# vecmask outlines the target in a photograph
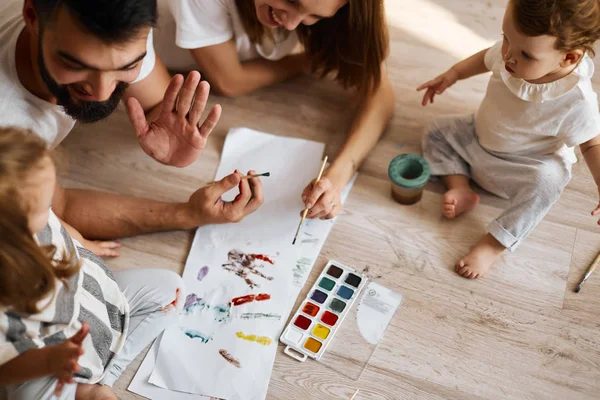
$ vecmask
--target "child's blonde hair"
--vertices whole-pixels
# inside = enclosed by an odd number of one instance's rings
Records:
[[[39,313],[38,303],[56,290],[56,278],[63,280],[72,276],[78,271],[79,265],[73,262],[73,255],[62,257],[62,261],[52,261],[57,249],[53,246],[38,246],[28,225],[28,216],[31,200],[24,197],[23,188],[33,172],[42,168],[45,160],[52,160],[52,154],[47,148],[45,143],[33,132],[12,128],[0,128],[0,305],[21,313],[34,314]]]
[[[556,50],[565,51],[581,49],[593,56],[595,55],[594,44],[600,37],[600,0],[511,0],[517,25],[524,35],[533,36],[550,35],[557,38]]]

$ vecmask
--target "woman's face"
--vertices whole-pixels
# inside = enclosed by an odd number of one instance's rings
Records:
[[[301,24],[308,26],[314,24],[322,19],[333,17],[349,0],[255,0],[255,4],[258,20],[265,26],[271,28],[279,28],[283,27],[290,31],[295,30]]]

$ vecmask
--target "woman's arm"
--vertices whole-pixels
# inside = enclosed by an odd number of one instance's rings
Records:
[[[278,61],[265,60],[261,58],[245,62],[240,62],[235,42],[233,39],[227,42],[211,46],[190,50],[198,65],[201,72],[217,93],[227,96],[234,97],[248,93],[260,88],[279,82],[300,74],[308,69],[308,63],[304,53],[289,55]]]
[[[340,192],[348,182],[377,143],[393,114],[395,101],[394,92],[385,67],[382,65],[382,78],[378,87],[362,99],[360,107],[355,117],[347,139],[337,158],[328,168],[320,182],[315,188],[313,184],[308,185],[303,194],[305,205],[310,209],[309,218],[333,218],[341,208]]]

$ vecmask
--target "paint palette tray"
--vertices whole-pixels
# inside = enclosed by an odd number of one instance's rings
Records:
[[[281,336],[280,341],[288,346],[283,351],[288,355],[300,361],[304,361],[310,356],[329,368],[351,379],[358,380],[362,374],[390,323],[403,301],[402,295],[374,281],[367,282],[367,277],[335,261],[329,261]]]
[[[336,261],[329,261],[325,268],[293,317],[280,338],[281,342],[287,345],[284,352],[288,355],[302,362],[309,357],[320,361],[329,345],[334,339],[336,333],[341,326],[343,321],[350,312],[355,301],[367,281],[367,277]]]

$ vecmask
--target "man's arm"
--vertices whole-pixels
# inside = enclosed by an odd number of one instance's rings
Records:
[[[263,202],[262,184],[258,177],[242,181],[240,172],[236,172],[215,183],[199,189],[191,196],[189,201],[184,203],[170,203],[135,197],[112,194],[104,192],[78,189],[64,189],[57,184],[52,206],[54,212],[59,218],[75,228],[87,239],[109,239],[160,231],[195,228],[201,225],[237,222],[256,210]],[[221,195],[238,186],[241,195],[232,202],[222,202]]]

